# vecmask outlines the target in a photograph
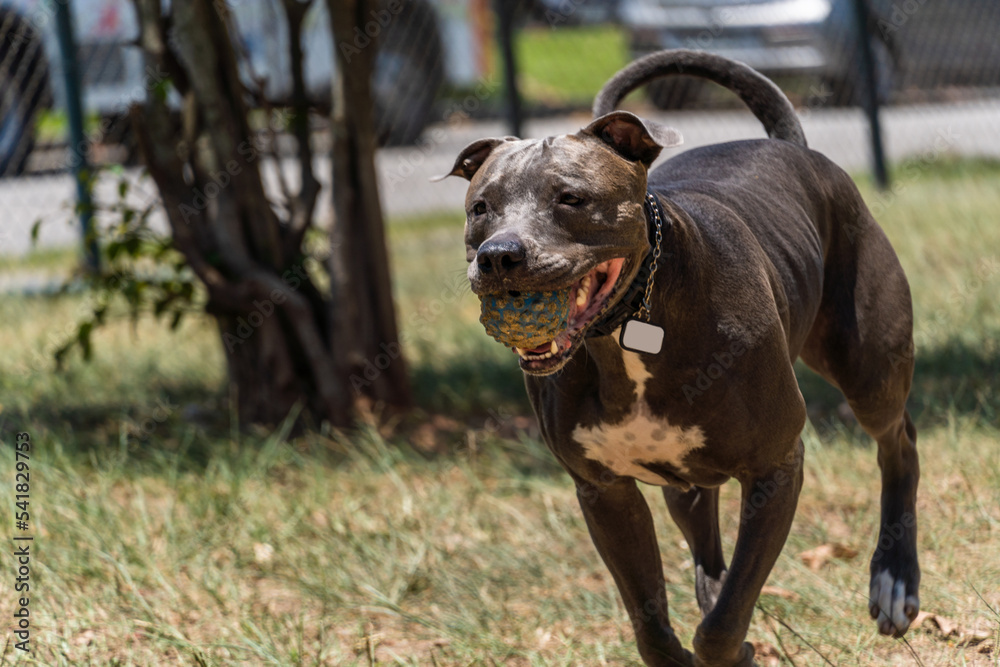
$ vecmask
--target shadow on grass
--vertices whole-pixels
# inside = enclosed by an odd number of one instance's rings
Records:
[[[419,406],[429,412],[449,414],[460,420],[484,418],[496,415],[531,415],[532,411],[526,395],[523,376],[512,353],[509,359],[456,357],[440,361],[434,364],[418,364],[413,368],[411,377],[415,396]]]
[[[920,427],[942,425],[957,416],[997,426],[1000,400],[1000,345],[973,345],[954,337],[933,348],[918,353],[908,408]],[[434,365],[419,365],[413,369],[414,390],[420,407],[428,412],[448,414],[465,421],[499,415],[532,415],[516,361],[488,357],[483,359],[451,358]],[[811,417],[821,435],[843,427],[844,398],[839,391],[799,362],[796,366],[796,374]]]
[[[957,416],[996,426],[1000,412],[1000,346],[995,344],[974,345],[956,338],[952,338],[926,351],[918,351],[913,382],[907,407],[919,427],[937,426],[945,423]],[[841,404],[845,402],[842,394],[801,363],[796,363],[796,374],[814,424],[822,436],[841,423]]]
[[[206,466],[211,456],[209,443],[229,437],[225,407],[226,401],[222,392],[197,381],[162,383],[152,379],[141,396],[124,393],[112,401],[67,404],[57,400],[40,400],[23,412],[14,411],[0,419],[0,430],[6,438],[14,428],[33,431],[32,437],[58,444],[64,453],[90,455],[126,451],[139,461],[156,452],[173,451],[183,447],[189,463],[197,467]],[[191,437],[198,430],[198,437]]]
[[[1000,345],[995,341],[988,341],[984,344],[971,344],[955,337],[932,349],[917,352],[915,375],[910,400],[910,408],[916,418],[924,423],[937,424],[946,422],[952,414],[976,418],[980,421],[996,426],[1000,404]]]
[[[0,429],[9,433],[17,424],[19,430],[48,431],[50,438],[61,442],[67,453],[111,453],[125,446],[135,462],[154,460],[159,453],[182,452],[181,468],[202,469],[217,455],[264,442],[268,436],[262,430],[237,445],[232,444],[225,393],[197,382],[162,384],[151,382],[143,396],[122,396],[121,400],[98,404],[66,406],[53,401],[39,401],[22,415],[9,413],[0,418]],[[511,427],[515,420],[532,415],[516,360],[487,354],[479,358],[457,356],[412,366],[412,382],[419,409],[408,426],[387,438],[400,447],[402,458],[446,458],[467,453],[467,432],[476,430],[481,447],[511,454],[508,461],[527,475],[552,475],[560,472],[536,437],[524,437],[524,430]],[[920,428],[945,424],[959,416],[984,425],[997,426],[1000,368],[1000,345],[977,346],[955,339],[919,354],[909,408]],[[799,363],[795,369],[814,426],[824,439],[845,431],[860,436],[860,426],[843,417],[841,393]],[[441,414],[456,422],[446,437],[447,445],[431,452],[414,450],[413,429]],[[858,442],[871,443],[864,436]]]

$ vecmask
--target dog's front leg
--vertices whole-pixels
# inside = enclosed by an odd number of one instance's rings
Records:
[[[727,572],[726,565],[722,550],[718,515],[719,487],[708,488],[696,487],[685,490],[669,486],[662,489],[671,516],[682,532],[690,548],[695,567],[696,587],[696,596],[703,617],[710,613],[716,602]]]
[[[614,578],[632,622],[641,656],[649,667],[692,666],[691,654],[683,648],[669,624],[666,594],[660,555],[651,514],[646,501],[632,479],[620,478],[607,485],[595,485],[577,480],[577,495],[594,544]]]
[[[693,643],[695,667],[748,667],[754,665],[752,645],[744,642],[759,594],[786,541],[793,519],[802,482],[802,443],[799,439],[788,456],[778,465],[764,473],[741,479],[742,508],[738,535],[730,568],[714,608],[705,617],[697,630]]]

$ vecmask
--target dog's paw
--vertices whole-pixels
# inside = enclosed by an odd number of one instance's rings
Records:
[[[740,654],[735,662],[717,657],[710,658],[696,653],[694,657],[694,667],[758,667],[758,663],[754,661],[755,651],[753,645],[748,642],[744,642],[740,648]]]
[[[887,570],[882,570],[872,575],[870,588],[869,609],[871,616],[875,619],[881,634],[901,637],[908,629],[911,623],[917,616],[920,606],[916,585],[910,584],[903,578],[894,576]]]

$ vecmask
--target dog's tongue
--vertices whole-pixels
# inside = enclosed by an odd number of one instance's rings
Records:
[[[597,316],[591,308],[591,304],[602,303],[614,288],[625,262],[624,258],[618,258],[601,263],[575,285],[568,289],[572,303],[570,308],[568,325],[571,330],[574,325],[582,326],[584,320],[577,319]],[[557,333],[555,338],[534,348],[526,349],[515,349],[516,352],[540,355],[548,353],[557,354],[560,350],[567,349],[572,345],[566,329]]]
[[[543,354],[547,352],[552,351],[552,346],[553,342],[551,341],[529,350],[526,351],[536,354]]]

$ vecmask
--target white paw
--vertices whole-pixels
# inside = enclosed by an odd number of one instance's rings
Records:
[[[872,579],[870,591],[869,608],[871,615],[876,621],[880,633],[884,635],[902,636],[919,611],[919,599],[916,594],[906,595],[906,583],[901,579],[895,579],[888,571],[884,570]]]

